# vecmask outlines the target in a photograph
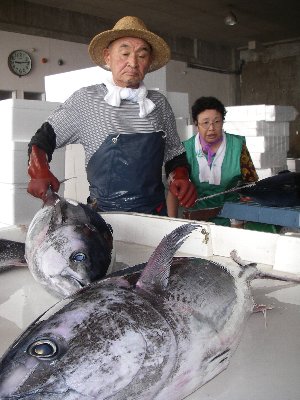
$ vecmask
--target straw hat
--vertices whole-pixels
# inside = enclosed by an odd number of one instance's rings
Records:
[[[95,36],[92,40],[89,46],[89,54],[94,63],[105,69],[107,69],[103,54],[103,50],[108,47],[111,42],[119,38],[126,37],[136,37],[144,40],[151,45],[152,49],[153,60],[149,69],[149,72],[154,71],[166,65],[170,58],[170,49],[166,42],[162,38],[148,30],[143,21],[137,17],[127,16],[119,20],[115,25],[112,30],[105,31]]]

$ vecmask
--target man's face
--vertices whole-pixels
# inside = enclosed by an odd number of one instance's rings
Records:
[[[115,40],[111,43],[108,48],[104,49],[104,58],[106,63],[111,69],[115,84],[121,87],[138,88],[140,83],[143,79],[148,70],[151,63],[151,49],[149,44],[142,39],[130,37],[126,37]]]

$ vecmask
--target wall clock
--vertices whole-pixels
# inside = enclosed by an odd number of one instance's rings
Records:
[[[14,50],[9,54],[8,59],[8,65],[11,72],[19,76],[20,77],[26,75],[31,71],[32,67],[32,62],[31,57],[28,52],[27,52],[23,50]]]

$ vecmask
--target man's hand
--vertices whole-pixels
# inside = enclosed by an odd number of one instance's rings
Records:
[[[54,192],[58,192],[60,185],[60,183],[54,175],[49,171],[52,176],[52,178],[49,174],[49,178],[39,179],[37,179],[31,178],[28,185],[27,192],[31,194],[33,196],[41,199],[44,201],[46,198],[47,191],[48,191],[50,186],[52,187],[51,188]]]
[[[169,183],[169,189],[173,195],[177,197],[179,201],[180,205],[186,208],[189,208],[193,206],[197,198],[197,194],[196,189],[193,183],[189,180],[188,170],[184,167],[178,167],[173,171],[171,172],[168,179]]]
[[[56,177],[50,171],[46,153],[35,145],[33,144],[28,168],[28,173],[31,178],[28,185],[27,192],[33,196],[45,200],[47,192],[50,186],[54,192],[59,191],[60,183]]]

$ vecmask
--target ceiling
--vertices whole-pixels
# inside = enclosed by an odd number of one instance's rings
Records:
[[[255,41],[262,44],[300,40],[300,0],[182,0],[28,0],[34,3],[95,16],[100,18],[112,27],[117,20],[126,15],[133,15],[142,18],[150,30],[170,36],[179,37],[195,38],[205,41],[240,48],[247,47],[249,41]],[[230,9],[236,15],[238,22],[235,26],[225,26],[224,19]]]

